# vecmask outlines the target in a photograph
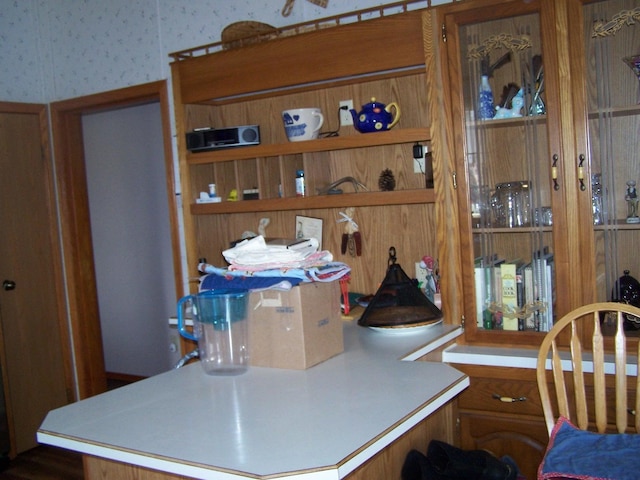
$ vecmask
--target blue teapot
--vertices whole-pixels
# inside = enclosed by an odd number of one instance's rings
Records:
[[[359,132],[364,133],[383,131],[389,130],[396,125],[400,118],[400,107],[394,102],[390,103],[386,105],[376,101],[372,96],[371,102],[364,105],[359,113],[353,109],[349,110],[352,115],[354,126]]]

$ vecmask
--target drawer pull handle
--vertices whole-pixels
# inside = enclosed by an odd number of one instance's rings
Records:
[[[523,396],[521,397],[507,397],[496,394],[494,394],[491,396],[495,399],[499,400],[504,403],[506,403],[523,402],[527,400],[527,398]]]

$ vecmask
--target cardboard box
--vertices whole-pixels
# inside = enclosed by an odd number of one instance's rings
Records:
[[[293,288],[287,292],[272,290],[251,293],[249,300],[249,365],[290,369],[305,369],[324,361],[344,351],[343,330],[340,309],[340,296],[339,281],[325,283],[319,282],[305,283]]]

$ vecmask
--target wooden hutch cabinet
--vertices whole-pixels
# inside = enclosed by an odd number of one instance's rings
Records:
[[[638,79],[622,58],[640,54],[640,7],[632,0],[587,1],[573,0],[534,0],[530,1],[478,0],[445,5],[432,12],[432,26],[426,33],[438,63],[442,96],[437,100],[445,117],[432,124],[433,137],[444,141],[434,143],[434,159],[452,180],[441,184],[455,198],[457,215],[448,217],[458,228],[461,281],[454,302],[465,328],[465,343],[534,350],[556,319],[579,305],[616,298],[615,283],[626,269],[637,278],[640,274],[640,226],[629,209],[627,182],[640,182]],[[462,448],[488,448],[498,455],[513,455],[528,478],[533,478],[547,442],[533,370],[480,365],[456,365],[472,377],[471,388],[460,398]]]
[[[398,261],[412,277],[415,264],[426,254],[437,256],[437,215],[434,188],[426,188],[425,175],[415,169],[412,147],[417,143],[429,147],[431,114],[427,104],[427,78],[423,40],[422,12],[397,3],[393,9],[383,7],[274,32],[269,40],[249,42],[237,49],[220,43],[173,54],[172,70],[189,277],[196,277],[199,257],[219,266],[225,265],[221,252],[246,231],[257,232],[260,218],[269,218],[267,237],[294,237],[297,214],[323,220],[323,249],[331,251],[335,259],[351,265],[350,291],[374,294],[386,273],[390,246],[396,249]],[[339,126],[339,102],[352,99],[357,112],[373,98],[382,103],[396,102],[401,110],[399,123],[387,132],[360,133],[352,126]],[[223,128],[242,125],[260,125],[260,145],[190,153],[185,143],[185,134],[201,127]],[[318,140],[288,142],[281,115],[283,109],[319,107],[324,115],[324,125]],[[338,221],[347,207],[351,207],[362,238],[362,256],[341,254],[341,239],[346,225]],[[345,193],[333,195],[321,194],[321,190],[343,177],[352,177],[368,188],[356,192],[349,182],[340,186]],[[397,183],[394,191],[380,191],[377,180],[384,169],[391,169]],[[208,192],[208,184],[215,184],[221,203],[195,203],[200,192]],[[297,169],[305,172],[307,196],[296,196],[295,180]],[[243,200],[244,190],[258,190],[258,199]],[[227,201],[233,190],[238,194],[238,201]]]

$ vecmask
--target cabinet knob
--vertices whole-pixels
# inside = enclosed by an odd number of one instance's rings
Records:
[[[16,286],[16,284],[14,281],[10,280],[4,280],[3,283],[3,289],[6,291],[14,290]]]

